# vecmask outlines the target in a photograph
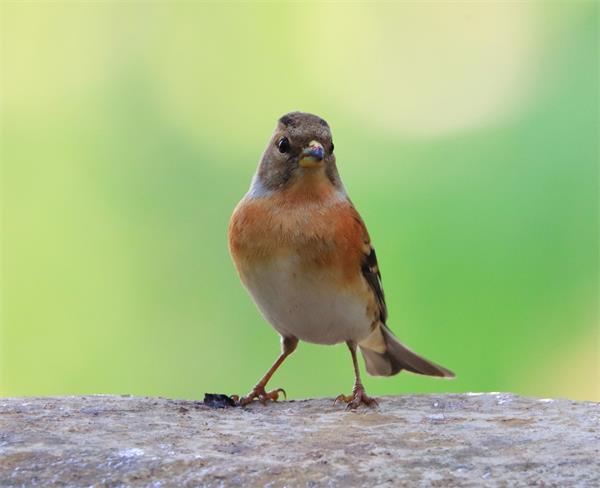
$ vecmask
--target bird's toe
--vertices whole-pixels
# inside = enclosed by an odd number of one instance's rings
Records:
[[[269,402],[273,402],[277,401],[282,393],[285,399],[287,396],[285,390],[281,388],[276,389],[271,391],[267,391],[262,387],[256,387],[247,395],[239,399],[239,405],[244,406],[248,405],[254,401],[254,400],[258,400],[261,404],[265,405]]]

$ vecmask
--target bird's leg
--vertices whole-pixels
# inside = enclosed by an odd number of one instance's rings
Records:
[[[277,401],[281,392],[286,397],[286,392],[281,388],[267,392],[265,388],[271,377],[288,356],[296,349],[298,343],[298,339],[294,337],[282,337],[281,343],[282,347],[282,352],[278,358],[271,367],[261,379],[254,387],[248,395],[239,399],[239,405],[244,406],[250,404],[254,399],[258,399],[262,404],[266,404],[269,401]]]
[[[347,403],[347,410],[355,409],[362,404],[369,406],[377,406],[378,404],[377,400],[368,396],[361,381],[359,368],[356,353],[356,344],[352,341],[347,341],[347,345],[352,356],[355,376],[355,382],[351,395],[340,395],[334,400],[334,404],[339,401],[343,401]]]

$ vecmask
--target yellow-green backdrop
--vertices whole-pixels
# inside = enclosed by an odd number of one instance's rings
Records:
[[[169,2],[3,2],[1,7],[2,175],[2,306],[0,394],[9,396],[108,393],[200,398],[205,391],[245,393],[278,353],[278,337],[260,316],[238,280],[227,251],[226,228],[231,211],[245,191],[276,120],[283,113],[298,109],[319,114],[333,126],[339,169],[352,198],[367,223],[379,256],[390,314],[389,326],[412,348],[456,371],[458,378],[449,382],[403,374],[389,379],[365,379],[373,395],[413,392],[505,390],[529,395],[600,399],[598,312],[598,6],[597,2],[241,3]],[[302,344],[273,380],[293,397],[336,395],[352,387],[352,368],[345,346],[327,347]]]

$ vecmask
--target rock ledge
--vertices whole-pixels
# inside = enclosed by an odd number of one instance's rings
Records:
[[[333,406],[331,399],[282,402],[265,406],[257,404],[248,408],[210,409],[200,402],[104,395],[79,397],[0,399],[0,486],[120,486],[124,485],[157,486],[356,486],[437,486],[522,485],[600,486],[600,403],[531,399],[503,393],[399,396],[380,398],[380,408],[346,412],[341,405]]]

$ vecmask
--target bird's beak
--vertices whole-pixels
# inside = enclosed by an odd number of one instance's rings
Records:
[[[320,143],[315,141],[311,141],[307,147],[302,151],[301,157],[299,161],[299,165],[304,168],[312,168],[319,167],[323,161],[324,153],[324,148]]]

